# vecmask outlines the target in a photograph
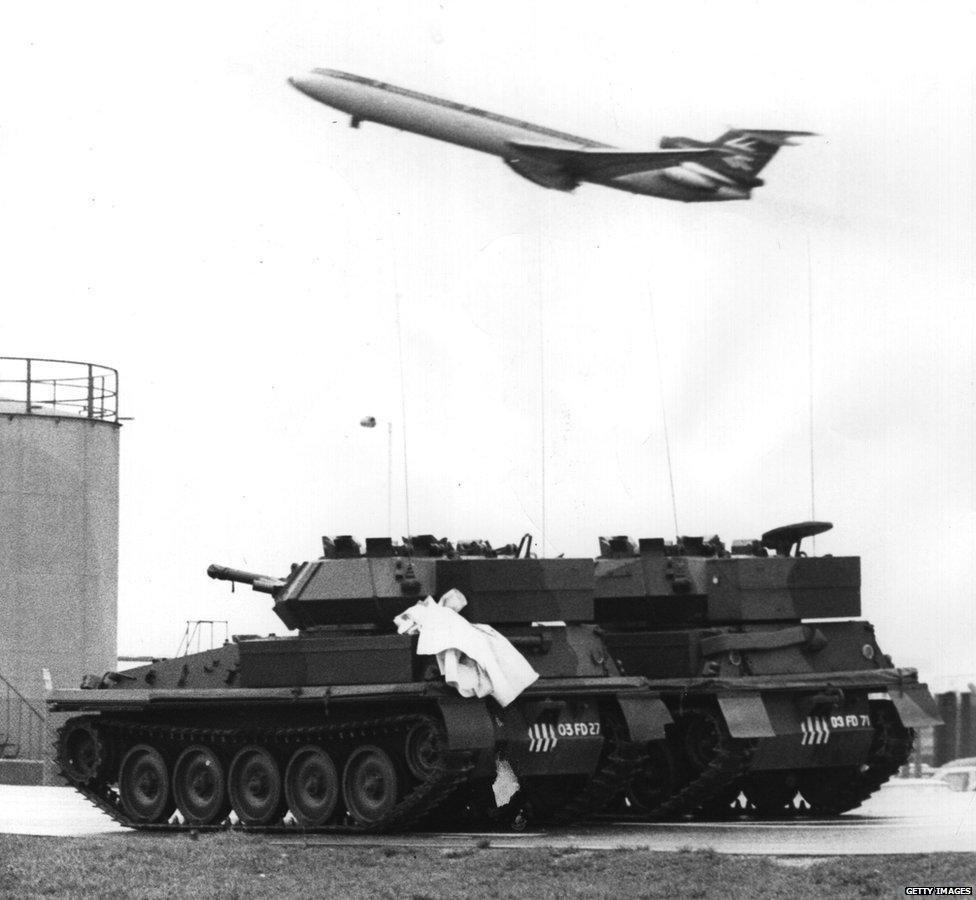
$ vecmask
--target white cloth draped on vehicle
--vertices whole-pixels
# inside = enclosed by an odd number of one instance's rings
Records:
[[[468,604],[461,591],[453,589],[443,595],[439,603],[429,596],[394,618],[399,634],[418,634],[417,654],[436,656],[440,671],[447,683],[455,687],[462,696],[493,696],[504,708],[540,676],[509,641],[490,626],[468,622],[457,612]]]

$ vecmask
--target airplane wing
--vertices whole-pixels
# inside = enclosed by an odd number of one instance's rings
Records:
[[[614,177],[676,166],[686,162],[694,161],[705,163],[718,161],[731,152],[721,148],[686,149],[639,151],[626,151],[611,149],[565,148],[527,142],[509,141],[509,145],[522,157],[557,168],[572,178],[605,177]]]

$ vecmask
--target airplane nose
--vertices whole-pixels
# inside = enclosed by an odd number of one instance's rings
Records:
[[[339,75],[334,75],[326,70],[314,70],[304,74],[293,76],[287,79],[289,84],[297,90],[316,101],[339,110],[353,112],[356,104],[356,97],[350,93],[348,79],[344,79]]]
[[[314,75],[302,75],[288,78],[288,83],[297,90],[310,97],[317,100],[317,94],[316,89],[318,86],[318,82]]]

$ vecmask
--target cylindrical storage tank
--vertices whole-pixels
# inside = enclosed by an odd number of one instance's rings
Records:
[[[44,668],[50,671],[54,687],[78,687],[82,675],[116,669],[119,477],[118,376],[114,369],[89,363],[4,357],[0,359],[0,650],[0,675],[33,705],[43,710]]]

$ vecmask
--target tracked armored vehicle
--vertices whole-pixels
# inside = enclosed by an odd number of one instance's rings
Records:
[[[913,669],[897,668],[878,646],[872,625],[860,618],[860,560],[856,557],[808,557],[801,549],[801,541],[830,529],[831,523],[806,522],[770,530],[760,540],[736,541],[728,550],[719,539],[684,538],[671,545],[659,539],[603,538],[596,566],[595,617],[610,653],[623,673],[645,676],[648,689],[661,695],[673,719],[665,742],[650,745],[648,763],[634,781],[621,813],[653,818],[691,814],[705,817],[738,814],[784,816],[836,814],[857,807],[909,759],[914,729],[940,722],[932,697]]]
[[[122,824],[143,828],[201,828],[236,822],[251,828],[272,829],[284,827],[359,832],[461,824],[529,814],[538,822],[568,821],[590,815],[625,788],[651,743],[662,740],[670,717],[664,705],[639,676],[622,677],[593,624],[594,571],[592,559],[529,559],[530,540],[497,552],[481,541],[455,547],[427,536],[396,547],[389,539],[370,539],[363,550],[352,538],[323,539],[323,558],[297,565],[282,579],[212,565],[210,577],[246,584],[273,597],[275,612],[296,636],[238,637],[219,648],[85,680],[80,689],[52,691],[48,703],[53,711],[75,713],[57,733],[57,759],[65,779]],[[462,696],[441,677],[435,657],[416,654],[417,638],[397,633],[392,619],[426,596],[439,597],[452,588],[464,593],[468,621],[496,626],[525,657],[540,677],[504,708],[491,697]],[[520,785],[517,796],[499,807],[492,791],[501,758]]]

